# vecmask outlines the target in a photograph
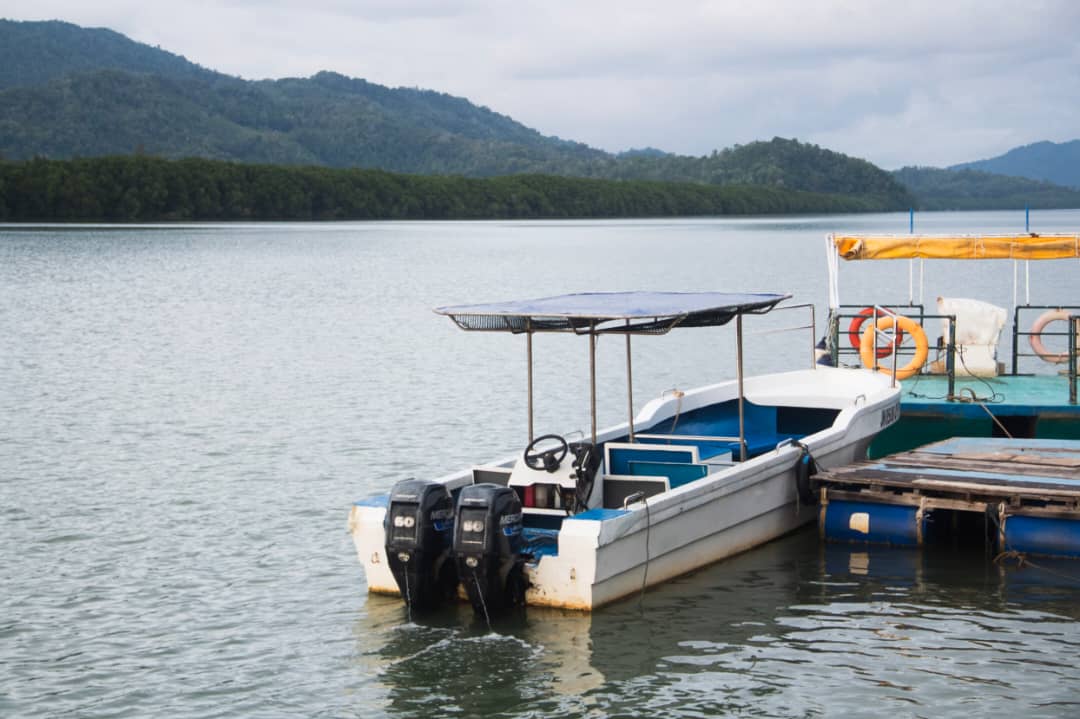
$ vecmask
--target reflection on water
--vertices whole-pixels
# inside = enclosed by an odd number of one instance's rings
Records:
[[[811,716],[833,712],[955,717],[974,707],[1039,716],[1069,716],[1080,709],[1080,674],[1074,667],[1080,644],[1080,564],[1042,562],[1019,570],[995,564],[980,551],[924,551],[819,544],[815,530],[806,530],[590,615],[531,607],[525,617],[498,622],[495,635],[479,629],[465,604],[408,625],[401,624],[406,612],[397,600],[372,597],[356,635],[384,689],[388,711],[414,716],[430,712],[511,715],[526,711],[575,715],[710,716],[714,715]]]

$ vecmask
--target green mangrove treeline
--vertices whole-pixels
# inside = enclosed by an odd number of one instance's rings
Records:
[[[200,159],[171,160],[138,155],[66,160],[0,161],[0,221],[117,221],[452,219],[638,217],[880,211],[898,209],[895,198],[811,193],[771,187],[642,181],[616,181],[536,175],[518,175],[484,179],[396,174],[378,170],[246,164]]]
[[[910,189],[917,199],[918,206],[925,210],[1021,209],[1027,207],[1042,209],[1067,209],[1080,207],[1080,190],[1022,177],[1000,175],[972,169],[944,169],[920,167],[905,167],[892,173],[896,179]]]

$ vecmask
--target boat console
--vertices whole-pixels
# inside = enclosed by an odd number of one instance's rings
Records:
[[[579,513],[593,506],[592,498],[597,489],[597,472],[601,463],[600,451],[589,441],[568,442],[560,435],[548,434],[536,438],[525,448],[510,474],[508,485],[518,493],[523,509],[534,521],[529,524],[536,526],[551,524],[556,528],[563,517]],[[544,517],[550,518],[546,523]]]

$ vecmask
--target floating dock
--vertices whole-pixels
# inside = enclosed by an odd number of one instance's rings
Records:
[[[941,542],[986,543],[997,551],[1046,556],[1080,557],[1080,440],[969,437],[949,439],[885,457],[820,472],[813,477],[819,483],[821,500],[819,524],[823,538],[832,541],[917,546]]]

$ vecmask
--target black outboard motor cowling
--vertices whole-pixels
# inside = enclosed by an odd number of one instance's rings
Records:
[[[495,484],[484,483],[464,487],[458,498],[453,547],[459,575],[476,613],[491,616],[512,607],[524,605],[526,585],[524,569],[522,509],[519,497],[512,488]]]
[[[411,607],[419,609],[433,609],[454,596],[458,582],[455,565],[450,555],[452,544],[454,522],[453,501],[445,485],[429,480],[408,479],[397,482],[391,491],[389,505],[384,521],[385,545],[387,560],[403,598]]]

